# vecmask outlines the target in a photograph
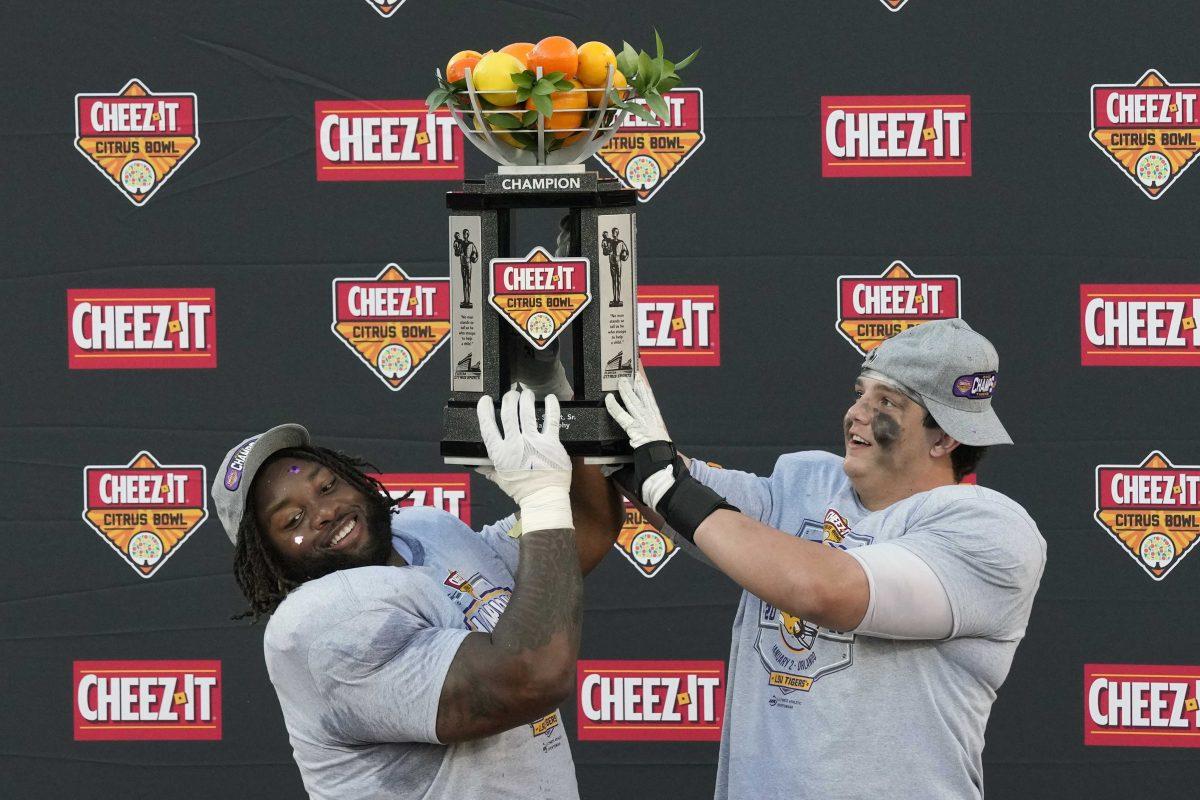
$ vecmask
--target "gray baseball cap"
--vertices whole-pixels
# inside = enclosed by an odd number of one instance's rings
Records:
[[[282,424],[238,444],[227,453],[215,475],[211,491],[216,511],[231,541],[236,545],[239,527],[245,512],[251,486],[258,470],[274,453],[287,448],[311,445],[311,438],[308,431],[300,424]]]
[[[947,319],[918,324],[885,341],[869,352],[862,366],[861,376],[876,379],[895,385],[926,408],[942,430],[963,444],[977,446],[1012,444],[1011,439],[992,408],[999,362],[996,350],[986,338],[974,331],[962,319]]]

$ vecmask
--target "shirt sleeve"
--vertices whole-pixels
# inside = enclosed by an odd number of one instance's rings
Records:
[[[485,542],[502,560],[512,575],[516,575],[519,556],[519,539],[509,536],[516,523],[516,515],[510,515],[482,528],[479,535]]]
[[[313,640],[308,652],[308,667],[319,696],[323,697],[327,726],[345,741],[371,743],[394,742],[438,743],[436,725],[441,689],[451,663],[469,630],[438,626],[426,609],[421,609],[413,593],[388,602],[366,608]]]
[[[723,496],[731,504],[737,507],[742,513],[764,523],[770,516],[772,508],[771,480],[747,472],[713,467],[693,457],[690,464],[690,474],[699,481]]]
[[[1031,606],[1045,562],[1045,543],[1031,519],[1002,503],[982,498],[953,500],[920,520],[905,534],[891,541],[915,554],[930,567],[945,589],[953,615],[952,637],[976,636],[1004,640],[1018,640],[1023,637]]]

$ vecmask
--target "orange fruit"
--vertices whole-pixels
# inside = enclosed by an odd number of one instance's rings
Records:
[[[616,66],[616,56],[613,50],[606,44],[596,41],[591,41],[578,46],[578,70],[577,77],[585,86],[592,87],[603,86],[606,81],[608,65],[612,65],[615,72]]]
[[[447,81],[453,83],[462,80],[465,76],[465,72],[468,68],[473,70],[481,59],[479,53],[474,54],[460,55],[450,61],[447,66],[445,75]]]
[[[463,70],[467,67],[473,68],[475,63],[483,56],[478,51],[470,50],[464,50],[456,53],[448,60],[444,73],[448,82],[454,82],[463,78]],[[473,59],[470,64],[464,62],[469,59]]]
[[[566,138],[577,132],[569,129],[581,127],[584,111],[587,107],[586,92],[567,90],[552,93],[550,97],[553,107],[553,113],[544,123],[545,130],[560,139]],[[526,109],[537,109],[531,97],[526,102]],[[581,89],[582,85],[576,80],[570,80],[575,90]]]
[[[600,87],[587,92],[589,107],[594,109],[599,107],[599,103],[603,93],[603,85],[604,81],[602,81]],[[624,75],[618,70],[614,69],[612,85],[613,89],[620,90],[628,87],[628,83]],[[618,95],[625,100],[624,92],[618,91]],[[612,104],[610,100],[606,107],[611,108]]]
[[[562,72],[565,78],[570,79],[576,76],[579,63],[579,56],[578,51],[574,43],[562,36],[551,36],[543,39],[537,43],[526,59],[527,68],[537,73],[537,68],[541,67],[545,76],[553,72]]]
[[[503,47],[500,51],[514,56],[524,64],[527,64],[530,52],[536,47],[533,43],[525,42],[516,42]]]

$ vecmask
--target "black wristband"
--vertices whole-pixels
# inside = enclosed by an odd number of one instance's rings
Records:
[[[675,482],[659,501],[657,509],[669,526],[690,542],[694,542],[694,535],[700,524],[718,509],[739,510],[719,494],[694,478],[683,464],[682,458],[676,457],[674,465]]]

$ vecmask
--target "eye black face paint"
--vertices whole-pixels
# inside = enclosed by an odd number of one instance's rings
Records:
[[[900,439],[901,431],[899,424],[892,416],[876,412],[871,421],[871,428],[875,443],[884,449],[888,449]]]

